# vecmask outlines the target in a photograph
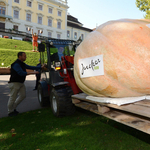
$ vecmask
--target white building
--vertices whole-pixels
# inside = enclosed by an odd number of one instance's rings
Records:
[[[77,19],[70,15],[67,15],[68,6],[67,4],[67,0],[0,0],[0,28],[8,29],[13,30],[17,30],[23,32],[31,33],[32,32],[27,30],[29,26],[33,31],[37,33],[41,30],[43,30],[42,36],[53,38],[62,39],[66,39],[77,40],[80,36],[84,39],[87,35],[87,34],[93,30],[86,28],[82,27],[82,25]]]
[[[88,28],[83,27],[83,24],[78,21],[78,19],[70,15],[68,15],[67,18],[67,39],[74,40],[76,41],[77,40],[80,38],[83,40],[89,33],[93,31],[94,30],[92,30]]]

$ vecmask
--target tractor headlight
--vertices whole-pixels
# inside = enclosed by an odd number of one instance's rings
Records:
[[[55,70],[60,70],[61,68],[61,62],[57,61],[59,62],[55,62],[54,67],[55,65]]]

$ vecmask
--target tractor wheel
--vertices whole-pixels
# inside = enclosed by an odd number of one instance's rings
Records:
[[[73,103],[72,102],[71,96],[73,93],[71,88],[69,87],[62,87],[64,88],[57,89],[53,88],[51,92],[50,100],[51,106],[52,111],[55,116],[60,117],[64,116],[71,115],[75,112],[75,107]]]
[[[43,91],[40,83],[38,86],[38,91],[37,89],[38,95],[38,100],[41,106],[41,107],[45,107],[50,105],[49,98],[48,97],[44,97],[43,95]]]

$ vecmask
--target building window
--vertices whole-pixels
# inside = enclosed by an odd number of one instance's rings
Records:
[[[52,33],[50,32],[48,32],[48,37],[51,38],[52,38]]]
[[[32,6],[32,2],[31,1],[27,1],[27,6],[30,7]]]
[[[39,29],[38,31],[38,35],[42,35],[43,31],[43,29]],[[41,31],[42,31],[42,32],[41,33]]]
[[[14,2],[19,3],[19,0],[14,0]]]
[[[27,13],[26,16],[26,21],[32,22],[31,21],[31,14]]]
[[[39,4],[38,7],[39,10],[43,10],[43,5]]]
[[[19,11],[15,10],[14,11],[14,18],[17,18],[18,20],[19,16]]]
[[[31,34],[31,29],[29,32],[28,27],[26,27],[26,32]]]
[[[70,31],[68,29],[67,33],[67,37],[70,37]]]
[[[77,32],[75,32],[74,35],[74,39],[77,39]]]
[[[52,8],[48,8],[48,13],[51,13],[52,15]]]
[[[48,26],[52,27],[52,19],[48,19]]]
[[[57,23],[57,28],[60,29],[61,29],[61,22],[59,20]]]
[[[1,7],[0,5],[0,14],[1,14],[5,15],[6,9],[5,7]]]
[[[58,16],[61,16],[61,11],[58,11]]]
[[[13,25],[13,29],[17,31],[18,31],[18,26],[17,25]]]
[[[59,34],[57,34],[57,39],[60,39],[61,37],[61,35]]]
[[[82,33],[81,35],[81,39],[83,40],[84,39],[84,35]]]
[[[39,17],[38,15],[38,23],[41,24],[42,24],[42,17]]]

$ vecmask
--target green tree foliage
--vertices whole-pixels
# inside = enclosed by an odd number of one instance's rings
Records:
[[[150,0],[136,0],[136,5],[139,9],[140,10],[146,13],[144,17],[146,19],[150,19]]]

